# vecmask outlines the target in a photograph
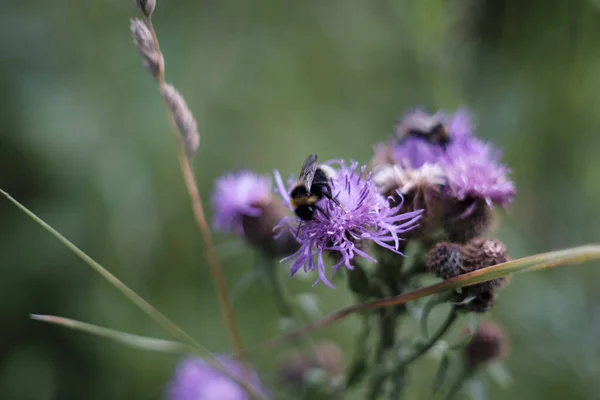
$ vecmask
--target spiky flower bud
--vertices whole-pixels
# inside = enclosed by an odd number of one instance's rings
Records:
[[[502,328],[494,322],[481,322],[477,330],[473,335],[470,341],[464,349],[463,355],[466,362],[472,366],[477,366],[494,361],[502,359],[508,355],[509,347],[506,336]],[[466,331],[465,335],[469,334]]]
[[[465,245],[447,242],[440,242],[433,246],[428,254],[427,269],[444,280],[450,279],[460,275],[492,266],[509,260],[506,250],[506,246],[497,239],[474,239]],[[461,301],[468,297],[472,297],[471,301],[461,306],[470,311],[487,312],[492,308],[496,297],[496,291],[508,283],[510,277],[501,277],[489,281],[466,287],[461,295]]]
[[[428,270],[436,275],[436,276],[445,280],[455,277],[463,273],[463,269],[464,259],[463,259],[461,246],[457,244],[446,242],[439,242],[431,249],[428,256],[427,265]]]
[[[182,137],[185,149],[189,157],[193,157],[195,154],[199,146],[200,136],[197,129],[197,123],[184,98],[173,86],[167,83],[163,83],[161,86],[161,91],[172,113],[178,129]]]
[[[149,17],[153,14],[156,4],[156,0],[136,0],[136,3],[139,9],[143,12],[145,16]]]
[[[478,270],[509,261],[506,246],[500,241],[496,239],[477,238],[470,241],[462,248],[462,254],[464,258],[466,267],[468,271]],[[480,287],[484,290],[494,291],[503,287],[510,281],[509,277],[498,278],[476,285]]]

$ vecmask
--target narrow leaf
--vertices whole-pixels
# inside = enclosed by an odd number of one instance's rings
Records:
[[[441,387],[445,381],[447,377],[450,363],[450,356],[449,352],[445,352],[443,355],[436,373],[432,388],[432,393],[436,393]]]
[[[35,214],[3,190],[1,188],[0,193],[4,196],[28,216],[55,237],[65,246],[122,293],[155,321],[183,343],[187,343],[193,350],[195,354],[204,358],[207,363],[240,385],[251,394],[256,394],[254,389],[247,383],[231,373],[208,349],[201,345],[186,332],[152,306],[146,301],[97,262],[57,231]],[[265,397],[257,395],[257,399]]]
[[[160,325],[170,332],[175,337],[189,344],[199,352],[206,356],[210,357],[211,353],[197,342],[188,334],[176,325],[121,281],[88,255],[31,211],[24,206],[0,188],[0,193],[3,195],[32,219],[55,237],[65,246],[122,293]]]
[[[492,363],[487,366],[487,371],[490,376],[498,385],[504,389],[508,388],[512,383],[513,379],[509,372],[506,368],[505,365],[499,362],[495,362],[497,363]]]
[[[161,352],[184,353],[190,351],[190,347],[182,343],[132,334],[111,329],[100,326],[79,321],[72,319],[49,315],[30,314],[32,319],[53,324],[62,326],[67,328],[85,332],[105,338],[111,339],[131,347],[146,350]]]
[[[480,317],[479,319],[479,314],[474,312],[469,312],[466,317],[467,319],[467,323],[470,335],[474,335],[477,331],[479,327]]]

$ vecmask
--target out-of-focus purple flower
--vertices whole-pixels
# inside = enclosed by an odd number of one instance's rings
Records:
[[[393,145],[393,156],[396,163],[402,166],[406,166],[412,168],[418,168],[427,163],[435,163],[439,162],[443,159],[448,148],[459,147],[472,138],[472,133],[473,127],[471,115],[467,109],[461,108],[453,116],[438,112],[431,117],[422,110],[418,109],[405,114],[397,128],[397,136],[401,139],[401,143],[397,145]],[[408,125],[414,119],[428,119],[443,124],[447,127],[451,140],[446,146],[442,146],[412,135],[407,135]]]
[[[262,211],[261,204],[269,200],[272,194],[272,186],[271,179],[267,176],[261,176],[249,171],[244,170],[236,173],[230,173],[221,177],[216,180],[215,187],[212,198],[212,204],[214,211],[214,216],[213,225],[216,230],[224,232],[234,232],[244,237],[243,220],[244,216],[256,217],[260,216]]]
[[[508,177],[509,169],[500,163],[501,153],[490,144],[485,143],[473,136],[473,124],[470,112],[466,108],[461,108],[453,115],[449,115],[439,112],[432,116],[428,115],[421,110],[417,110],[407,114],[398,127],[398,135],[401,139],[376,148],[375,158],[380,159],[386,154],[391,154],[394,163],[405,169],[418,168],[426,164],[433,164],[442,166],[445,177],[446,195],[457,200],[483,200],[489,205],[496,204],[504,207],[514,198],[516,191],[513,183]],[[407,127],[414,119],[428,119],[430,124],[437,122],[444,124],[448,131],[450,138],[449,142],[443,145],[414,135],[407,134]]]
[[[215,369],[202,359],[193,357],[189,357],[182,360],[178,366],[173,377],[166,390],[166,400],[250,400],[248,393],[234,381],[219,371]],[[249,380],[244,371],[242,365],[226,357],[219,357],[219,360],[222,364],[232,375],[241,379],[245,379],[252,388],[258,393],[263,393],[257,375],[252,373]]]
[[[460,146],[454,146],[448,149],[447,153],[442,162],[443,167],[447,174],[448,190],[451,195],[459,200],[472,199],[482,199],[489,205],[495,204],[506,207],[517,193],[513,183],[508,177],[509,170],[505,165],[498,163],[501,156],[499,151],[493,148],[490,144],[484,143],[472,137]]]
[[[299,219],[287,218],[281,221],[280,227],[286,227],[292,232],[297,233],[301,245],[297,252],[283,260],[294,259],[291,270],[293,276],[301,267],[306,271],[317,270],[319,278],[315,284],[320,281],[330,287],[334,287],[327,277],[324,260],[324,253],[331,253],[337,261],[331,268],[336,271],[341,265],[351,270],[354,257],[358,256],[372,262],[377,261],[363,250],[365,242],[371,241],[382,247],[399,254],[400,235],[415,227],[422,210],[406,213],[399,213],[401,206],[392,207],[387,199],[380,194],[367,173],[364,166],[360,168],[356,162],[351,162],[349,166],[340,161],[325,164],[339,164],[339,170],[329,174],[333,196],[339,201],[341,207],[326,199],[321,199],[317,204],[327,215],[316,212],[312,221],[302,221],[298,230]],[[289,204],[289,193],[295,182],[292,178],[286,187],[283,182],[279,173],[275,171],[277,189],[285,202]]]

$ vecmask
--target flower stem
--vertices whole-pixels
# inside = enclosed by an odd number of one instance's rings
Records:
[[[463,386],[466,381],[472,376],[476,369],[472,366],[464,366],[463,370],[456,380],[453,384],[445,398],[445,400],[452,400],[459,393]]]
[[[266,254],[259,254],[258,265],[260,275],[265,281],[266,286],[271,291],[280,315],[285,318],[294,319],[294,311],[290,301],[284,290],[281,280],[279,278],[277,268],[273,264],[273,258]]]
[[[245,355],[239,331],[236,325],[225,282],[221,267],[212,242],[212,236],[210,228],[206,220],[201,198],[190,162],[181,139],[173,113],[167,102],[163,97],[164,104],[167,111],[170,126],[172,133],[176,139],[179,161],[186,187],[192,203],[192,208],[197,226],[202,235],[205,249],[214,281],[218,292],[219,304],[227,326],[230,338],[238,358],[242,363],[247,373],[249,374],[249,370],[246,362]],[[145,21],[151,33],[158,53],[161,55],[158,38],[150,18],[146,16]],[[160,85],[164,84],[165,80],[164,66],[162,63],[159,67],[159,73],[158,80]]]
[[[413,353],[408,356],[398,365],[397,369],[401,369],[405,367],[416,360],[429,351],[444,334],[446,334],[449,329],[456,320],[458,315],[455,306],[450,311],[445,320],[435,333],[426,342],[416,349]]]

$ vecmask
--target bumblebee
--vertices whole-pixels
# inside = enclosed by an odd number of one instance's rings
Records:
[[[324,170],[317,164],[317,155],[311,154],[303,163],[298,180],[296,184],[290,193],[290,201],[296,215],[302,220],[307,221],[312,220],[316,210],[327,217],[327,215],[316,203],[324,197],[332,201],[337,205],[341,207],[338,201],[333,198],[328,176]]]
[[[420,138],[434,144],[440,145],[445,148],[450,141],[450,133],[448,127],[433,116],[429,116],[423,113],[415,113],[406,117],[398,129],[398,133],[401,141],[410,136]]]

